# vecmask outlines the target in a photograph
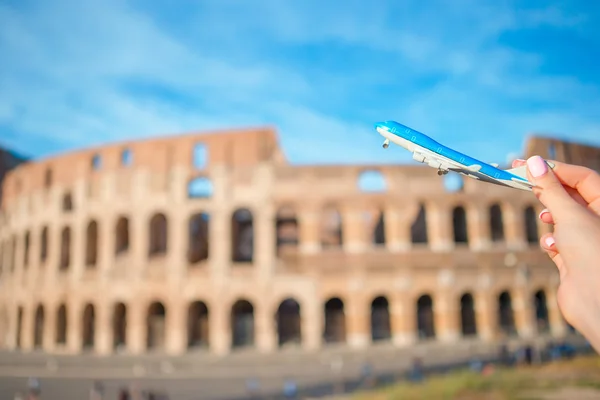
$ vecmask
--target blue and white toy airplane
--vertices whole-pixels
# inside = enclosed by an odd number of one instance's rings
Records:
[[[424,134],[403,125],[394,121],[387,121],[374,124],[376,129],[385,139],[382,148],[388,148],[391,141],[413,153],[413,159],[426,164],[438,170],[438,175],[444,175],[451,171],[486,182],[518,189],[530,191],[534,185],[527,180],[526,166],[503,170],[498,168],[498,164],[485,163],[442,145]],[[555,168],[553,164],[547,162],[550,168]]]

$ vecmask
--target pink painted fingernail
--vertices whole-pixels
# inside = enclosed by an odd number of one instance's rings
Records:
[[[549,213],[549,210],[548,209],[544,209],[540,212],[539,217],[539,219],[542,219],[542,216],[545,214]]]
[[[547,165],[543,159],[539,156],[534,156],[527,159],[527,163],[530,173],[536,178],[543,176],[548,170]]]
[[[550,236],[545,239],[545,243],[548,247],[552,247],[555,243],[554,237]]]

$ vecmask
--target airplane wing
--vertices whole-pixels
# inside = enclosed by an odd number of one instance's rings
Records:
[[[524,165],[515,168],[507,169],[505,171],[517,176],[518,176],[524,179],[527,179],[527,167],[528,166]],[[547,165],[552,169],[556,166],[553,163],[546,161]]]

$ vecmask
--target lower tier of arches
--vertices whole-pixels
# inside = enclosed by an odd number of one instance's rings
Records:
[[[449,294],[421,294],[409,298],[400,296],[388,297],[382,295],[371,298],[349,296],[345,299],[333,297],[320,301],[301,301],[290,297],[274,305],[254,304],[250,299],[240,298],[228,306],[218,303],[211,306],[200,299],[182,304],[167,303],[156,300],[146,303],[136,302],[131,304],[105,301],[50,305],[42,304],[16,305],[4,339],[8,348],[13,349],[54,351],[71,353],[92,352],[107,354],[114,352],[140,353],[158,351],[175,354],[195,349],[203,349],[220,354],[243,348],[257,348],[263,351],[275,351],[280,347],[297,346],[314,349],[336,343],[359,347],[389,340],[402,346],[420,340],[455,340],[461,337],[479,337],[485,340],[503,336],[527,336],[546,333],[561,335],[566,331],[566,325],[559,312],[553,296],[549,301],[546,293],[554,293],[543,289],[530,291],[502,291],[493,295],[488,292]]]

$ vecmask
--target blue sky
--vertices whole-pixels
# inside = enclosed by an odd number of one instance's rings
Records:
[[[451,147],[490,162],[504,162],[508,153],[521,151],[526,135],[533,132],[600,145],[600,28],[598,21],[600,8],[591,1],[546,2],[505,0],[361,1],[210,0],[156,1],[101,0],[97,2],[5,0],[0,5],[0,144],[37,158],[107,142],[210,129],[266,125],[276,126],[287,158],[293,163],[393,163],[409,161],[411,155],[400,148],[381,150],[381,139],[373,129],[374,121],[393,119],[421,131]]]

